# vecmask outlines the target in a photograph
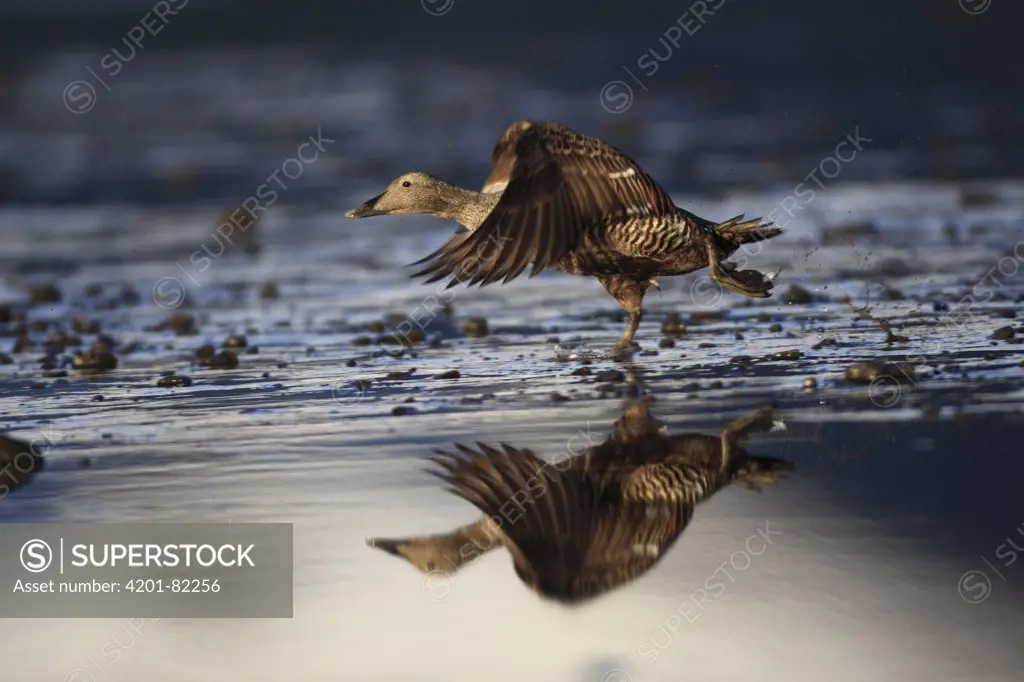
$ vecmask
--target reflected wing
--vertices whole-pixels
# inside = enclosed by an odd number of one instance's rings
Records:
[[[457,445],[458,454],[440,451],[434,459],[441,471],[432,472],[448,484],[448,490],[470,502],[502,526],[519,577],[544,595],[566,601],[575,601],[601,593],[636,578],[656,563],[689,521],[693,505],[621,502],[617,487],[605,488],[575,469],[545,463],[532,452],[502,444],[498,449],[478,442],[476,449]]]

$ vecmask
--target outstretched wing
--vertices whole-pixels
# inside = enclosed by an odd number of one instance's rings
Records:
[[[554,123],[518,121],[507,129],[495,146],[491,171],[483,191],[504,193],[483,223],[474,232],[454,234],[442,247],[417,263],[427,266],[413,276],[429,275],[431,282],[456,274],[456,282],[485,285],[504,278],[505,283],[520,275],[532,262],[531,277],[563,258],[589,236],[598,238],[606,225],[631,218],[663,216],[676,210],[669,196],[634,161],[606,143]]]

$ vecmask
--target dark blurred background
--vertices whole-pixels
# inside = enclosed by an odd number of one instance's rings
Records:
[[[514,3],[456,0],[321,2],[310,0],[5,0],[0,7],[0,201],[7,203],[178,202],[246,196],[306,137],[318,131],[339,142],[330,156],[287,200],[332,201],[332,188],[356,193],[409,169],[426,170],[474,186],[486,175],[491,144],[506,124],[520,118],[550,118],[607,138],[688,189],[717,192],[733,186],[795,185],[850,132],[872,139],[870,159],[844,168],[842,180],[954,179],[1019,175],[1022,163],[1024,68],[1020,38],[1024,7],[1016,0],[861,0],[854,2],[723,0],[642,2],[521,0]],[[618,80],[630,87],[631,100],[602,100],[603,87]],[[663,59],[649,76],[638,62],[653,63],[650,49]],[[674,29],[678,46],[663,40]]]

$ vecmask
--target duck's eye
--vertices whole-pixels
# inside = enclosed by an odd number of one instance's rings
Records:
[[[408,181],[403,181],[402,186],[407,188],[411,186],[411,182],[407,180]]]

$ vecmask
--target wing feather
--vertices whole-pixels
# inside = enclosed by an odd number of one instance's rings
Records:
[[[497,141],[492,158],[492,169],[484,186],[484,191],[503,191],[501,198],[476,231],[455,234],[433,253],[416,263],[425,267],[413,276],[430,276],[429,281],[437,281],[458,270],[472,272],[466,283],[485,285],[501,280],[512,281],[531,265],[531,277],[559,261],[587,240],[599,243],[607,225],[628,219],[667,215],[677,210],[668,195],[631,159],[603,141],[552,123],[522,121],[512,124]]]

